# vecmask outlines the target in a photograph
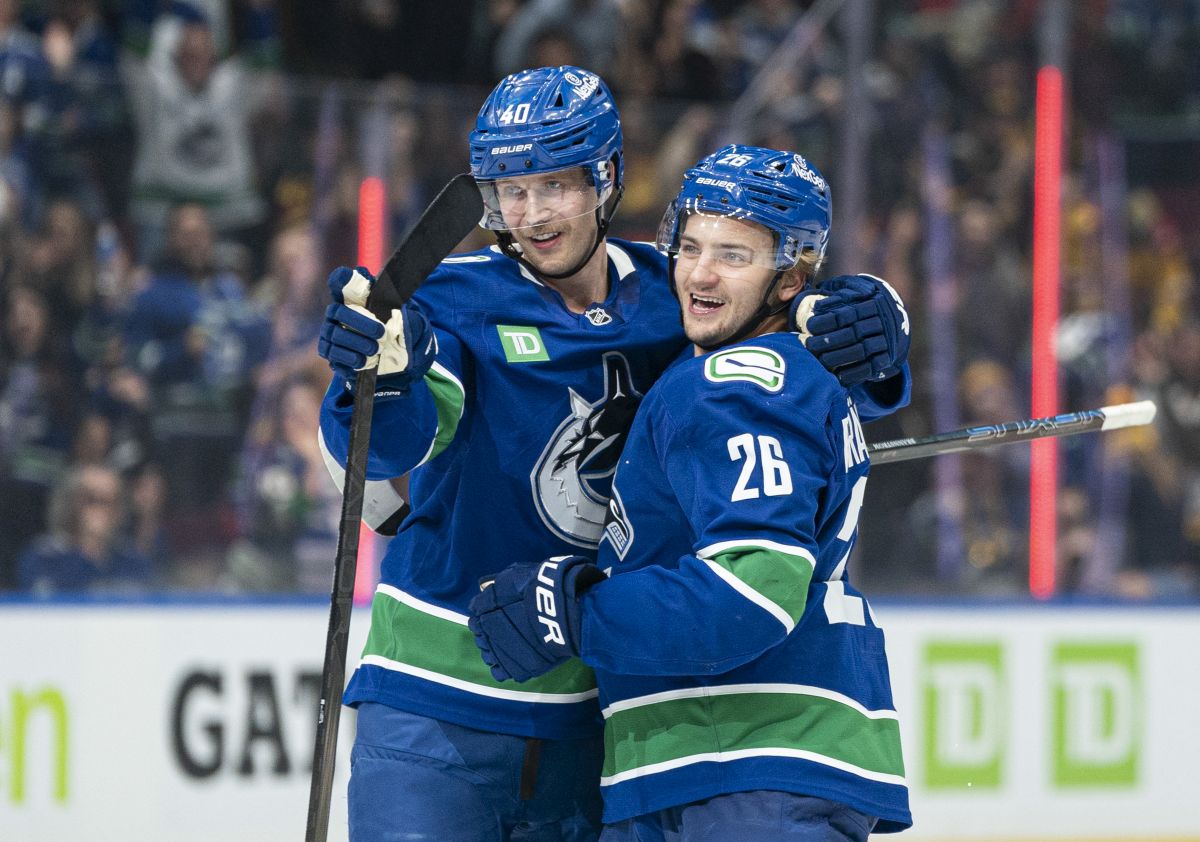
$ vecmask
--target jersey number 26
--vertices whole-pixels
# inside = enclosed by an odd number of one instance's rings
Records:
[[[745,460],[731,498],[733,502],[757,498],[762,494],[769,496],[789,495],[794,490],[789,467],[783,457],[781,443],[772,436],[745,433],[730,438],[727,443],[729,456],[732,461]],[[756,471],[761,455],[761,472]]]

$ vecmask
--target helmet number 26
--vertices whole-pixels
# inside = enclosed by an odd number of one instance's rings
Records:
[[[734,167],[744,167],[752,160],[751,156],[737,153],[732,153],[722,157],[717,163]]]
[[[530,111],[530,103],[521,103],[515,106],[510,103],[498,117],[499,122],[506,124],[516,123],[519,124],[528,122]]]

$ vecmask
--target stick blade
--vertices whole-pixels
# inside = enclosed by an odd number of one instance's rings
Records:
[[[1104,421],[1100,429],[1105,431],[1127,427],[1140,426],[1151,423],[1155,417],[1157,408],[1155,403],[1149,399],[1143,401],[1102,407],[1100,411],[1104,413]]]
[[[391,310],[407,302],[423,282],[483,218],[483,205],[478,187],[470,174],[464,173],[456,176],[444,187],[405,236],[381,272],[368,303],[370,311],[386,322]]]

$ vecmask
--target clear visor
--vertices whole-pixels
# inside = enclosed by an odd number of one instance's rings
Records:
[[[744,211],[732,210],[726,213],[695,209],[672,202],[660,223],[656,245],[660,253],[676,255],[677,272],[702,264],[724,274],[754,267],[772,270],[784,270],[795,266],[799,256],[795,242],[788,236],[781,248],[774,233],[759,223],[752,221]]]
[[[590,167],[572,167],[563,170],[478,182],[485,210],[480,226],[495,231],[528,231],[548,224],[591,215],[608,199],[611,192],[611,182],[602,189],[597,189]]]

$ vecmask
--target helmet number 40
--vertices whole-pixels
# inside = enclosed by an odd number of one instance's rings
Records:
[[[520,103],[514,107],[511,103],[508,105],[498,118],[499,122],[506,124],[510,124],[515,123],[519,124],[528,122],[530,111],[530,103]]]

